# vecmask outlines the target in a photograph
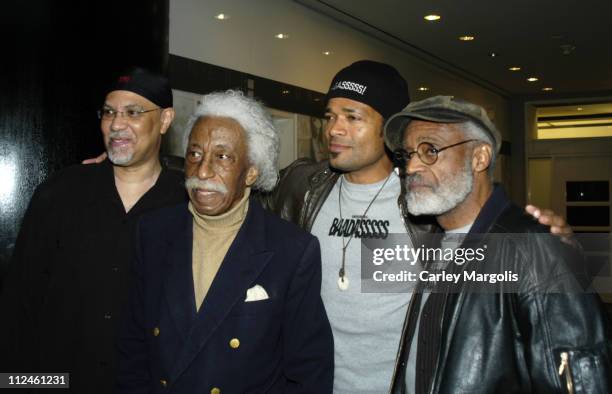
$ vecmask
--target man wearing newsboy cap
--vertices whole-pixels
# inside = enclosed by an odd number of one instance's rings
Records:
[[[409,104],[403,111],[390,117],[385,126],[385,142],[406,174],[402,189],[407,210],[414,216],[433,215],[443,231],[442,247],[457,250],[481,250],[485,259],[465,263],[457,260],[426,262],[422,264],[423,272],[438,271],[459,276],[454,286],[444,282],[419,283],[414,301],[415,307],[408,318],[399,356],[401,364],[407,366],[395,374],[391,393],[485,393],[568,392],[609,393],[610,361],[608,342],[609,323],[598,296],[588,289],[589,279],[585,272],[583,257],[577,249],[563,242],[509,201],[501,186],[492,182],[491,172],[501,145],[501,135],[482,107],[450,96],[438,96]]]

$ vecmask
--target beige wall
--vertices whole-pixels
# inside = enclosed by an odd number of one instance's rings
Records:
[[[170,4],[170,27],[169,50],[173,54],[325,93],[333,76],[338,70],[355,61],[366,58],[393,64],[408,81],[412,99],[420,99],[432,94],[448,94],[458,96],[483,105],[490,113],[506,140],[510,140],[508,122],[508,101],[499,95],[429,64],[407,53],[289,0],[172,0]],[[213,16],[221,12],[231,15],[228,21],[217,21]],[[274,39],[274,35],[281,32],[291,35],[287,40]],[[416,90],[421,84],[430,87],[431,91],[423,93]],[[332,56],[323,56],[324,49],[334,51]]]
[[[528,174],[527,203],[542,207],[551,207],[552,203],[551,192],[552,164],[552,158],[534,158],[528,160]]]

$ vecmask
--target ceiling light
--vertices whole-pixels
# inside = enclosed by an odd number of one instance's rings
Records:
[[[275,38],[280,39],[285,39],[289,38],[289,35],[288,34],[280,33],[275,35]]]
[[[471,41],[475,39],[475,37],[474,36],[464,35],[466,36],[461,36],[460,35],[459,40],[464,41]]]
[[[428,91],[429,89],[428,87],[422,86],[417,89],[420,91]]]
[[[584,109],[582,107],[578,107],[577,110],[577,111],[581,111]]]
[[[428,21],[437,21],[441,19],[441,16],[435,14],[425,15],[424,19]]]
[[[323,51],[323,54],[327,56],[331,55],[333,53],[330,51]]]
[[[554,89],[551,87],[545,87],[541,90],[546,91],[551,91]]]
[[[528,79],[527,77],[527,81],[531,82],[535,82],[539,80],[537,77],[529,77]]]
[[[521,69],[521,67],[515,66],[511,66],[513,67],[509,67],[508,70],[511,71],[520,71]]]
[[[227,14],[221,13],[215,16],[215,19],[220,20],[226,20],[230,18],[231,17]]]
[[[489,55],[490,57],[494,58],[498,56],[499,56],[499,54],[495,52],[490,52]]]
[[[288,90],[284,90],[283,89],[282,94],[286,95],[290,93],[290,91]]]

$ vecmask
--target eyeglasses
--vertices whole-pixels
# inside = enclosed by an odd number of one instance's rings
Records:
[[[398,149],[393,152],[395,161],[404,165],[406,165],[414,156],[415,153],[423,163],[427,165],[432,165],[437,162],[439,153],[447,149],[461,145],[469,142],[478,141],[475,139],[471,139],[463,141],[441,148],[437,148],[429,142],[423,142],[418,145],[416,150],[409,152],[403,149]]]
[[[161,109],[160,107],[148,110],[140,109],[128,109],[124,111],[118,111],[114,109],[110,108],[103,108],[97,111],[98,118],[102,120],[113,120],[120,114],[130,119],[137,119],[141,118],[143,114]]]

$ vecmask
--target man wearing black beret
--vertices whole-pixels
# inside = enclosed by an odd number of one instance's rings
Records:
[[[102,134],[109,159],[99,164],[73,166],[60,171],[38,187],[32,198],[17,240],[10,270],[0,302],[3,321],[0,330],[0,372],[70,372],[70,391],[77,393],[113,393],[115,362],[115,337],[127,292],[129,265],[132,259],[133,226],[142,214],[151,210],[185,201],[185,192],[182,173],[164,168],[159,161],[160,144],[174,117],[172,93],[166,78],[138,67],[118,77],[108,92],[99,112]]]

